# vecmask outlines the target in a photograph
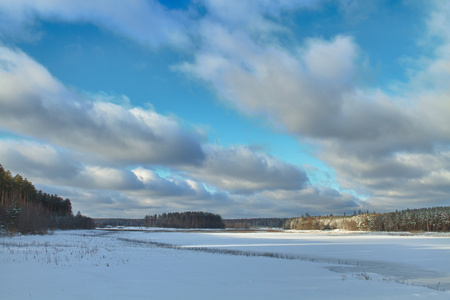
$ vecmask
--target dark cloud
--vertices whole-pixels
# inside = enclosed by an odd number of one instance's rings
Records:
[[[209,166],[210,159],[205,159],[205,166],[196,166],[197,170],[180,172],[173,171],[167,176],[161,176],[154,170],[142,167],[131,168],[127,167],[122,168],[103,165],[93,165],[74,153],[61,151],[53,146],[38,142],[19,140],[1,140],[0,157],[7,162],[4,167],[14,172],[19,172],[33,182],[39,183],[36,187],[71,199],[75,210],[96,217],[140,217],[146,214],[152,214],[170,211],[205,210],[216,212],[228,217],[291,216],[307,212],[318,212],[321,206],[333,211],[351,211],[357,205],[354,198],[344,193],[325,187],[318,188],[308,185],[305,173],[299,168],[282,162],[275,158],[260,152],[253,153],[249,148],[242,147],[232,148],[209,147],[207,152],[214,164]],[[220,179],[227,183],[222,184]],[[209,188],[203,183],[208,183]]]
[[[14,174],[18,173],[26,176],[39,182],[49,182],[58,183],[71,181],[83,170],[83,166],[66,153],[58,150],[51,146],[37,142],[13,140],[9,139],[0,139],[0,163]]]
[[[206,149],[206,159],[200,167],[191,167],[185,168],[191,177],[215,186],[221,189],[234,193],[242,193],[246,194],[266,190],[289,190],[302,189],[309,181],[305,171],[299,167],[284,162],[263,152],[253,151],[245,147],[236,147],[224,148],[216,146],[208,146]]]
[[[356,197],[345,192],[341,192],[324,186],[312,186],[310,185],[301,190],[288,190],[264,191],[250,195],[233,195],[231,196],[237,205],[237,208],[233,210],[234,215],[241,217],[258,217],[265,216],[288,217],[302,216],[307,213],[314,215],[325,214],[339,214],[348,213],[362,209],[362,201]]]

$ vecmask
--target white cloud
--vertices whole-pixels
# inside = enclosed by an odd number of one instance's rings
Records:
[[[432,6],[433,8],[427,21],[428,30],[430,35],[438,36],[439,38],[443,39],[443,42],[447,44],[450,43],[450,33],[448,29],[450,25],[450,3],[447,1],[432,0]]]
[[[193,73],[213,84],[226,100],[231,102],[239,109],[250,115],[268,117],[274,124],[281,123],[291,132],[308,136],[318,136],[335,135],[341,123],[340,112],[345,104],[345,97],[350,93],[358,55],[357,47],[351,37],[339,36],[330,41],[314,39],[308,40],[304,47],[300,48],[297,56],[276,47],[260,46],[249,37],[241,32],[229,32],[221,25],[205,27],[204,37],[209,40],[204,48],[197,54],[194,62],[180,66],[182,70]],[[354,128],[341,128],[346,131]]]
[[[120,163],[189,164],[195,164],[204,159],[204,154],[198,141],[199,137],[182,129],[180,125],[172,118],[160,115],[153,111],[140,108],[125,108],[119,105],[107,102],[88,102],[66,88],[49,74],[47,70],[22,52],[11,50],[5,47],[0,47],[0,102],[2,106],[0,113],[0,125],[5,128],[21,135],[30,136],[51,142],[61,147],[68,147],[82,152],[87,155],[95,155],[98,159]]]
[[[0,34],[17,39],[31,39],[33,34],[29,32],[35,30],[30,26],[35,24],[39,19],[75,22],[90,22],[99,26],[128,37],[140,43],[151,46],[170,45],[185,47],[191,44],[188,28],[190,22],[185,13],[173,10],[169,10],[156,1],[132,0],[128,1],[106,0],[91,1],[87,0],[72,1],[68,0],[48,0],[44,1],[22,0],[2,1],[0,5],[0,15],[4,19],[0,23]]]
[[[254,194],[262,191],[303,189],[308,182],[305,172],[301,168],[285,163],[274,157],[242,147],[227,148],[200,145],[198,137],[182,130],[175,119],[162,116],[151,110],[130,107],[128,100],[124,106],[108,102],[108,95],[100,94],[93,97],[97,101],[87,101],[68,89],[53,77],[46,69],[19,50],[0,47],[0,102],[2,106],[0,125],[12,133],[33,138],[2,139],[0,153],[5,167],[64,195],[72,195],[85,214],[101,207],[111,214],[123,206],[160,209],[187,209],[211,207],[233,214],[234,209],[232,203],[236,203],[227,192],[235,193],[234,197],[241,198],[240,194]],[[150,164],[172,166],[172,174],[163,178],[149,168],[140,167],[132,168],[134,164],[143,165]],[[212,192],[206,188],[205,184],[214,187]]]
[[[54,79],[48,71],[22,52],[0,46],[0,125],[10,131],[53,143],[59,147],[33,146],[36,151],[52,152],[55,158],[41,163],[49,167],[63,165],[62,170],[75,170],[77,175],[87,170],[101,178],[91,184],[105,189],[110,181],[122,189],[107,201],[111,203],[140,203],[135,207],[200,207],[207,202],[229,212],[234,211],[223,204],[237,204],[249,213],[254,210],[286,212],[287,207],[293,210],[308,207],[312,210],[344,210],[363,205],[385,209],[445,204],[448,199],[448,182],[450,130],[450,91],[448,87],[450,69],[449,4],[444,1],[433,1],[434,6],[427,24],[428,41],[438,38],[438,45],[428,58],[421,58],[421,69],[413,71],[409,82],[398,87],[398,95],[379,89],[359,86],[355,78],[365,71],[361,67],[366,54],[353,36],[343,34],[328,38],[308,38],[299,43],[297,49],[287,49],[277,40],[278,34],[291,35],[289,27],[281,19],[281,12],[318,7],[321,1],[259,1],[255,3],[242,1],[203,1],[204,15],[197,14],[190,20],[190,12],[168,10],[155,1],[116,2],[112,6],[110,1],[51,1],[39,2],[22,0],[0,2],[0,33],[31,36],[34,23],[41,19],[92,23],[149,46],[172,45],[193,51],[193,60],[180,65],[179,69],[204,79],[213,85],[222,99],[249,116],[266,118],[275,126],[317,146],[320,157],[336,170],[337,178],[343,188],[352,189],[371,196],[365,203],[359,202],[350,195],[307,185],[308,180],[303,170],[263,153],[257,153],[245,147],[224,148],[200,145],[199,137],[181,129],[176,120],[142,108],[130,108],[126,98],[122,105],[104,101],[86,101]],[[184,174],[162,178],[150,169],[136,168],[131,171],[118,168],[118,164],[167,164]],[[343,0],[338,7],[354,17],[361,10],[366,18],[374,7]],[[88,157],[105,158],[99,165],[78,162],[73,156],[72,149]],[[16,153],[8,152],[8,156],[18,161],[20,157],[37,164],[35,157],[23,148]],[[134,184],[143,184],[133,194],[124,190]],[[204,188],[203,182],[216,187],[219,192],[211,193]],[[165,194],[165,200],[155,200]]]
[[[319,157],[336,170],[338,180],[343,189],[352,189],[370,196],[366,204],[380,207],[403,208],[409,205],[416,207],[422,205],[443,205],[448,199],[443,193],[435,193],[433,182],[442,177],[442,167],[423,164],[413,166],[405,158],[414,155],[418,161],[426,161],[429,155],[433,155],[444,164],[448,165],[447,148],[450,142],[450,107],[448,83],[450,79],[448,24],[449,5],[437,1],[428,23],[429,32],[440,39],[438,46],[428,59],[422,65],[423,69],[414,73],[410,81],[397,90],[397,96],[379,89],[359,86],[356,77],[365,70],[365,58],[355,39],[347,35],[338,35],[330,39],[317,38],[304,40],[296,53],[277,44],[270,44],[268,39],[263,43],[247,31],[228,23],[225,17],[204,21],[201,33],[204,43],[191,62],[183,64],[179,69],[200,77],[211,83],[222,97],[240,111],[250,116],[266,118],[275,126],[280,126],[296,136],[317,146]],[[261,10],[255,9],[260,19],[269,22]],[[261,30],[271,35],[276,32],[262,26]],[[342,9],[360,10],[359,5]],[[387,205],[389,198],[392,204]]]

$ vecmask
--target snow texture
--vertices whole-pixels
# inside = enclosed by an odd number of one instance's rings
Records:
[[[76,230],[72,231],[57,231],[50,235],[0,237],[0,299],[248,299],[437,299],[450,299],[450,234],[419,235],[407,234],[331,232],[307,232],[293,231],[271,232],[266,231],[246,232],[204,230],[200,231],[165,230],[137,231]]]

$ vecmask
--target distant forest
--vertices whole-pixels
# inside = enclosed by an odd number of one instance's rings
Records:
[[[175,216],[174,220],[176,228],[191,228],[187,225],[182,225],[179,223],[190,219],[185,217],[179,217],[183,214],[189,215],[189,213],[165,213],[167,214],[150,215],[143,219],[110,218],[94,218],[96,226],[103,228],[108,226],[115,227],[119,226],[148,227],[158,227],[171,228],[172,221],[168,222],[167,220]],[[213,219],[216,219],[216,224],[219,224],[219,227],[211,227],[214,228],[224,228],[239,229],[262,228],[278,228],[282,229],[287,218],[261,218],[239,219],[222,219],[222,225],[219,220],[218,215],[214,215]],[[196,212],[200,215],[209,213]],[[187,223],[193,224],[192,220]]]
[[[244,229],[257,228],[283,228],[287,218],[251,218],[247,219],[224,219],[224,223],[226,228]]]
[[[410,209],[387,213],[370,213],[356,212],[351,216],[312,216],[308,215],[294,218],[260,218],[238,219],[223,219],[218,215],[201,212],[167,213],[156,215],[149,215],[142,219],[122,219],[118,218],[104,219],[95,219],[96,225],[100,227],[111,226],[139,226],[173,228],[219,228],[242,229],[271,228],[277,228],[291,230],[328,230],[337,229],[353,231],[377,231],[444,232],[450,232],[450,207],[440,207],[416,209]]]
[[[324,230],[337,229],[361,231],[413,231],[450,232],[450,206],[446,207],[439,207],[415,209],[410,209],[387,213],[364,213],[352,216],[333,216],[317,217],[305,216],[297,218],[293,218],[286,220],[284,229],[307,230]]]
[[[175,228],[225,228],[224,224],[220,215],[207,212],[175,212],[173,213],[165,213],[158,215],[149,215],[145,216],[144,223],[146,227],[152,227]]]
[[[96,227],[103,228],[110,226],[113,227],[123,226],[134,227],[141,227],[145,226],[145,220],[141,218],[142,219],[136,219],[116,218],[93,218]]]
[[[0,163],[0,230],[5,230],[13,232],[30,233],[43,233],[50,229],[74,229],[78,228],[83,229],[94,228],[94,223],[92,219],[83,215],[79,212],[74,216],[72,212],[72,206],[69,198],[64,199],[56,195],[46,193],[41,190],[37,190],[33,184],[19,174],[13,176],[9,170],[5,170]]]

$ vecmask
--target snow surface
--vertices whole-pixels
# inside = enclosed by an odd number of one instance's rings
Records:
[[[87,230],[81,231],[56,231],[52,235],[0,237],[0,299],[239,299],[409,299],[450,299],[450,235],[415,235],[407,234],[328,232],[298,232],[294,231],[274,232],[192,231],[121,231]]]

